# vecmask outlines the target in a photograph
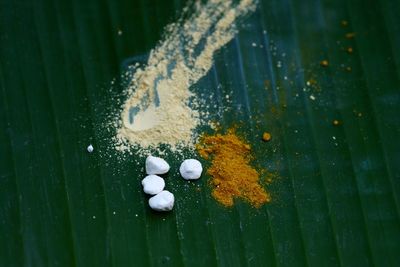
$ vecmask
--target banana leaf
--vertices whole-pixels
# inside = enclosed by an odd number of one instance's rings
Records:
[[[142,60],[162,37],[164,27],[177,19],[187,2],[178,0],[86,0],[34,0],[17,1],[1,0],[0,5],[0,207],[0,266],[399,266],[400,262],[400,51],[400,2],[385,0],[260,0],[256,11],[239,24],[237,36],[216,54],[214,64],[209,73],[192,88],[195,93],[214,95],[215,113],[224,129],[238,123],[240,133],[252,146],[256,165],[276,175],[271,184],[265,185],[273,200],[257,210],[239,199],[233,208],[223,207],[211,197],[207,174],[193,184],[183,181],[175,170],[167,177],[168,188],[177,196],[173,212],[159,214],[150,210],[139,183],[144,174],[143,159],[135,154],[123,156],[111,146],[112,133],[104,126],[105,118],[120,107],[124,88],[121,76],[129,62]],[[271,132],[272,140],[266,143],[260,142],[263,131]],[[168,155],[172,170],[178,169],[180,161]],[[89,143],[94,145],[93,154],[85,151]],[[203,160],[206,169],[210,164]]]

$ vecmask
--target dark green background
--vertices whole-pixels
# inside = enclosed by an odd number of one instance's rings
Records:
[[[196,183],[187,184],[176,174],[179,163],[175,155],[167,156],[173,170],[167,178],[167,187],[176,195],[176,205],[172,213],[158,214],[150,211],[139,184],[143,174],[143,159],[135,155],[122,157],[111,148],[111,134],[103,126],[107,115],[118,107],[123,87],[117,86],[126,61],[145,56],[161,38],[163,27],[178,18],[185,1],[151,0],[65,1],[49,0],[21,1],[1,0],[0,8],[0,266],[331,266],[400,266],[400,223],[399,219],[400,177],[400,2],[387,0],[279,0],[261,0],[256,12],[241,23],[239,35],[216,55],[215,66],[193,89],[197,93],[215,95],[209,102],[218,105],[212,112],[225,128],[240,121],[240,131],[253,146],[257,165],[279,176],[267,187],[273,198],[272,202],[257,210],[239,201],[233,209],[222,208],[210,196],[206,175]],[[269,143],[259,142],[263,130],[271,131],[273,138]],[[319,66],[321,59],[327,59],[330,64],[326,69]],[[95,145],[94,154],[86,153],[88,143]],[[354,40],[344,38],[346,32],[356,32]],[[306,80],[316,79],[317,85],[307,86]],[[343,51],[350,46],[354,48],[353,55]],[[349,26],[341,27],[341,20],[348,20]],[[331,125],[334,118],[342,123],[338,126]],[[226,93],[233,95],[230,102],[225,97]],[[351,73],[343,70],[351,65]]]

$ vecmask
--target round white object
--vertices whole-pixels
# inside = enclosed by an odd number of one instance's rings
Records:
[[[146,171],[146,173],[150,175],[153,174],[164,174],[168,172],[170,168],[169,164],[163,159],[158,157],[156,157],[149,155],[146,159],[145,165]]]
[[[193,159],[188,159],[184,160],[180,167],[180,173],[183,178],[187,180],[190,180],[199,179],[203,170],[202,165],[199,160]]]
[[[159,193],[163,190],[165,186],[165,182],[163,178],[156,175],[147,175],[142,181],[143,190],[146,194],[155,195]]]
[[[154,210],[159,211],[171,211],[174,205],[174,195],[170,192],[165,190],[150,198],[148,202],[149,202],[149,206]]]
[[[90,153],[92,153],[94,149],[92,145],[91,144],[87,147],[87,151]]]

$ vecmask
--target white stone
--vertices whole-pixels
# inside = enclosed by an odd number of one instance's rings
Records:
[[[174,205],[174,195],[170,192],[165,190],[154,196],[149,199],[149,205],[153,210],[160,211],[171,211]]]
[[[163,159],[158,157],[156,157],[149,155],[146,159],[145,165],[146,169],[146,173],[150,175],[153,174],[164,174],[168,172],[170,168],[169,164]]]
[[[94,149],[92,145],[91,144],[87,147],[87,151],[90,153],[92,153]]]
[[[142,181],[143,190],[146,194],[155,195],[159,193],[163,190],[165,186],[165,182],[163,178],[156,175],[147,175]]]
[[[199,179],[203,170],[201,163],[198,160],[194,159],[188,159],[184,160],[180,167],[180,173],[183,178],[187,180],[190,180]]]

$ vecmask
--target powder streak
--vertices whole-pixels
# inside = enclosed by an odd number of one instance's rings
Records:
[[[242,0],[236,5],[230,0],[211,0],[204,4],[196,2],[194,14],[186,20],[166,27],[166,39],[151,51],[146,67],[136,70],[128,90],[129,97],[124,104],[121,116],[121,123],[117,132],[118,149],[123,150],[139,145],[143,149],[154,148],[161,144],[167,144],[174,151],[181,145],[192,148],[196,137],[194,131],[201,123],[199,112],[189,106],[189,99],[196,96],[188,89],[201,78],[206,75],[212,66],[215,52],[232,40],[236,32],[235,23],[249,13],[255,10],[257,0]]]

